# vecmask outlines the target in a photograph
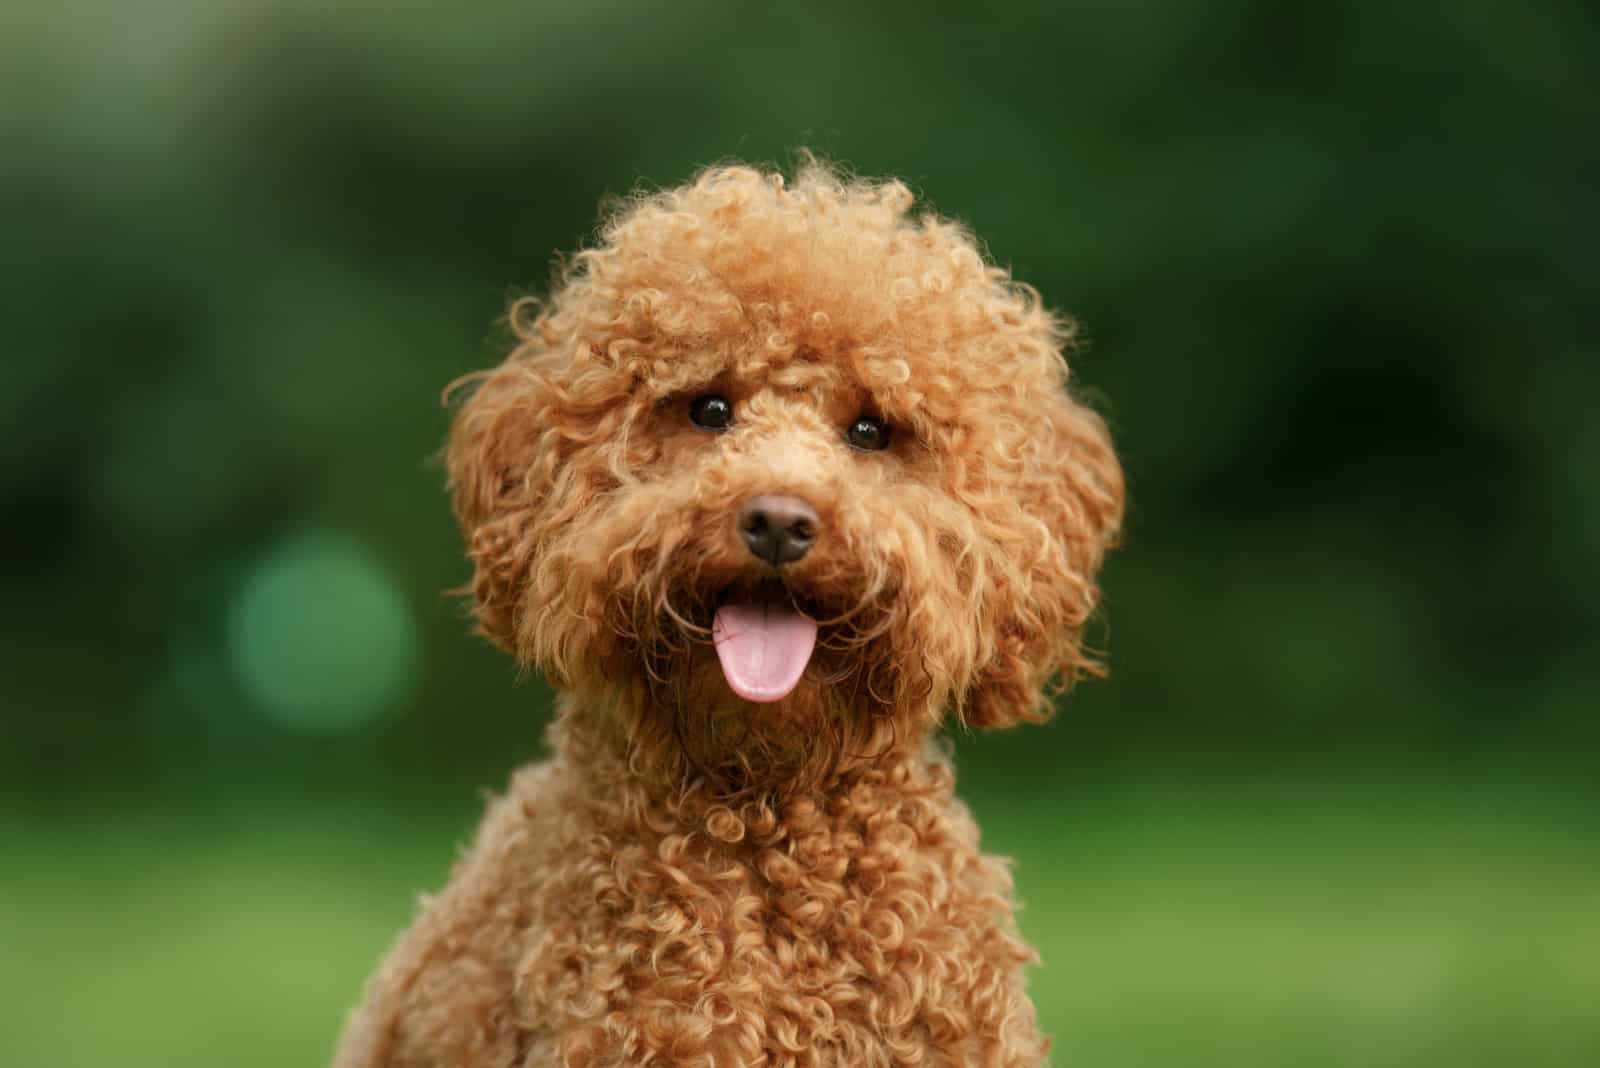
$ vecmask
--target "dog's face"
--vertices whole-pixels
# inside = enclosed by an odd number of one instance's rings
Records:
[[[747,766],[751,747],[840,749],[873,735],[867,725],[928,726],[949,708],[976,726],[1000,726],[1045,715],[1044,683],[1093,668],[1079,641],[1098,599],[1094,573],[1122,515],[1122,478],[1102,422],[1067,392],[1063,324],[983,257],[957,225],[908,215],[911,196],[901,185],[846,185],[817,168],[793,184],[747,168],[718,168],[688,186],[633,203],[617,215],[597,248],[581,254],[542,313],[513,312],[521,345],[479,382],[459,412],[449,448],[452,488],[476,568],[473,593],[482,629],[562,686],[628,711],[634,732]]]

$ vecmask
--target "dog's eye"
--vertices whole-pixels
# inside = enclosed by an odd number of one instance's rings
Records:
[[[706,395],[697,398],[691,402],[689,410],[691,420],[697,426],[705,430],[718,431],[729,429],[733,420],[733,411],[731,403],[723,397],[715,395]]]
[[[889,427],[880,419],[869,416],[861,416],[846,431],[846,440],[854,448],[865,451],[875,451],[885,449],[889,443]]]

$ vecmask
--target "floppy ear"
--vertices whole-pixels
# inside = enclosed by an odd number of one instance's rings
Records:
[[[1027,566],[1013,571],[993,593],[996,601],[994,651],[963,700],[962,719],[972,727],[995,728],[1048,720],[1053,707],[1046,691],[1054,679],[1059,690],[1083,675],[1103,674],[1103,666],[1082,645],[1082,631],[1100,601],[1097,574],[1106,550],[1114,544],[1123,517],[1124,479],[1106,427],[1100,416],[1070,396],[1064,386],[1054,388],[1030,441],[1017,488],[1018,506],[1029,530],[1022,539],[1037,545]]]
[[[540,413],[550,402],[549,383],[525,349],[518,349],[498,367],[461,378],[446,390],[447,400],[461,390],[466,394],[452,425],[447,451],[448,484],[475,572],[469,587],[479,631],[507,651],[518,652],[517,634],[537,541],[535,512],[548,490],[551,474],[539,460],[542,435]]]

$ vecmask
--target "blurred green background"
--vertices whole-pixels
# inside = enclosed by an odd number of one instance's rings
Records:
[[[1592,6],[1131,0],[1073,5],[1012,3],[960,18],[929,7],[778,5],[12,0],[0,6],[0,477],[4,510],[0,626],[0,1065],[318,1065],[367,973],[513,765],[538,753],[549,693],[469,634],[460,605],[442,593],[467,575],[433,458],[445,432],[442,384],[498,357],[493,324],[510,294],[544,286],[553,255],[587,239],[602,196],[679,180],[719,157],[785,161],[802,144],[871,174],[898,173],[1088,329],[1077,371],[1113,423],[1131,478],[1129,534],[1106,576],[1112,680],[1080,688],[1050,727],[956,742],[963,781],[995,850],[1015,855],[1026,930],[1045,956],[1033,986],[1060,1065],[1600,1065],[1600,311],[1600,23]]]

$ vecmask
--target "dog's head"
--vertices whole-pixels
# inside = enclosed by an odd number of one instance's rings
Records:
[[[850,182],[811,164],[793,180],[737,165],[710,169],[686,186],[631,201],[615,213],[597,246],[576,256],[548,303],[512,309],[518,345],[500,367],[476,377],[455,421],[448,454],[451,486],[475,567],[474,606],[483,632],[565,688],[623,713],[636,746],[685,749],[696,762],[737,764],[748,777],[753,750],[825,753],[833,765],[867,738],[931,724],[948,709],[974,726],[995,727],[1047,716],[1046,683],[1095,669],[1081,634],[1097,603],[1096,569],[1122,518],[1122,477],[1102,421],[1069,393],[1063,352],[1070,329],[1004,270],[989,264],[959,224],[910,212],[913,197],[901,183]]]

